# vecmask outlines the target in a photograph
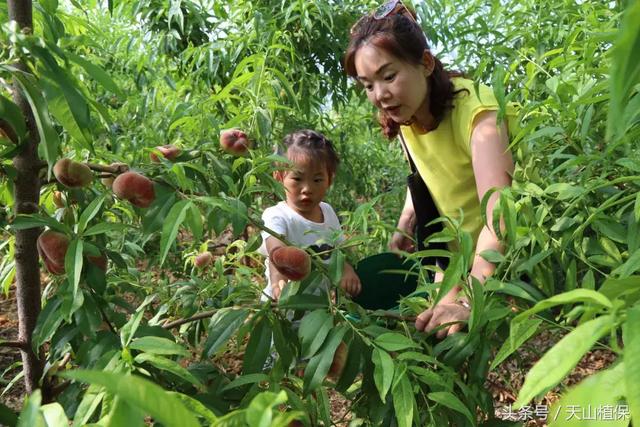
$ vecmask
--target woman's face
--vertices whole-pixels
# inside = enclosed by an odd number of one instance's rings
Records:
[[[369,43],[364,45],[356,52],[354,60],[358,79],[364,86],[369,100],[380,110],[386,113],[390,118],[399,123],[404,123],[411,120],[415,116],[421,116],[429,110],[422,107],[427,106],[428,85],[426,79],[428,75],[427,68],[422,64],[416,65],[403,61],[381,48]]]

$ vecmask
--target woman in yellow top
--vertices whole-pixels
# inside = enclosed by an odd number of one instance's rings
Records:
[[[407,156],[428,188],[427,194],[418,199],[408,191],[398,225],[390,243],[390,250],[413,250],[412,239],[406,236],[413,235],[416,225],[416,206],[423,204],[422,197],[432,198],[440,215],[459,218],[459,210],[463,211],[462,229],[470,232],[476,245],[471,274],[483,283],[496,267],[478,255],[485,250],[504,250],[491,224],[483,223],[480,210],[480,202],[488,189],[509,187],[514,166],[512,157],[508,149],[508,130],[505,121],[498,125],[497,118],[498,104],[491,90],[481,85],[477,93],[472,82],[464,78],[460,73],[448,72],[430,50],[425,36],[415,19],[414,14],[399,1],[393,0],[372,13],[362,17],[351,29],[350,41],[344,60],[346,71],[364,86],[369,100],[377,107],[383,132],[389,138],[400,137]],[[459,294],[461,289],[458,285],[435,306],[421,313],[416,320],[416,329],[428,331],[446,323],[457,322],[440,330],[436,335],[440,338],[460,330],[469,315],[469,305]],[[487,205],[487,217],[490,218],[498,194],[494,192]],[[442,275],[436,273],[435,282],[441,281]],[[513,110],[507,110],[507,116],[513,116]]]

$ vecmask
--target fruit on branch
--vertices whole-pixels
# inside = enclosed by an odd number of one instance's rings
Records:
[[[53,171],[56,178],[60,183],[70,188],[80,188],[89,185],[93,179],[93,174],[90,168],[85,164],[66,158],[58,160],[54,166]]]
[[[220,144],[223,150],[228,153],[234,155],[242,155],[246,154],[251,146],[251,144],[246,135],[243,131],[236,129],[226,130],[220,133]]]
[[[163,157],[169,160],[173,160],[180,155],[181,151],[178,147],[173,145],[169,144],[167,145],[159,146],[155,147],[155,150],[159,151]],[[159,163],[160,161],[159,157],[155,152],[151,152],[150,157],[151,161],[155,163]]]
[[[280,246],[271,251],[269,258],[271,265],[275,267],[280,273],[284,275],[287,279],[297,281],[302,280],[307,277],[310,272],[311,266],[311,260],[309,254],[303,250],[299,248],[291,246]]]
[[[47,230],[40,234],[37,240],[37,249],[48,271],[52,274],[59,275],[65,273],[64,263],[65,257],[69,244],[69,237],[62,233],[50,230]]]
[[[195,258],[194,263],[197,268],[202,269],[212,264],[214,260],[213,254],[210,252],[203,252],[198,254]]]
[[[344,342],[340,342],[334,354],[333,360],[328,372],[327,377],[335,381],[339,378],[345,366],[348,354],[348,347]]]
[[[62,192],[58,191],[54,191],[52,197],[54,205],[58,208],[63,208],[65,207],[64,198]]]
[[[298,420],[292,420],[288,425],[288,427],[304,427],[304,423],[302,421]]]
[[[126,200],[138,207],[145,208],[151,205],[155,198],[155,193],[153,183],[151,180],[144,176],[135,172],[126,172],[116,177],[111,187],[118,198]]]

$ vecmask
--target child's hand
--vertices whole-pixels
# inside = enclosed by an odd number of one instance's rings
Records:
[[[276,283],[272,285],[272,295],[276,302],[277,301],[278,301],[282,291],[287,282],[285,280],[281,279],[276,282]]]
[[[340,287],[351,296],[357,296],[361,291],[361,283],[359,278],[355,272],[352,266],[345,262],[343,275],[341,280]]]

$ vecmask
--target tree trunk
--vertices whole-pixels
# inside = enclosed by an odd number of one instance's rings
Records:
[[[16,283],[16,292],[19,323],[19,340],[27,345],[21,351],[24,375],[27,393],[31,394],[37,387],[43,371],[42,363],[31,348],[33,333],[41,307],[40,271],[36,241],[40,231],[37,227],[24,230],[17,230],[15,239]],[[19,154],[14,157],[13,162],[16,172],[14,197],[16,214],[32,214],[38,212],[39,204],[40,183],[38,175],[40,162],[37,151],[38,143],[38,134],[31,108],[16,84],[13,85],[13,101],[19,106],[25,118],[28,131],[28,138]],[[15,20],[23,31],[31,32],[33,27],[32,18],[32,0],[8,0],[9,20]],[[21,63],[15,66],[26,71],[26,66]]]

